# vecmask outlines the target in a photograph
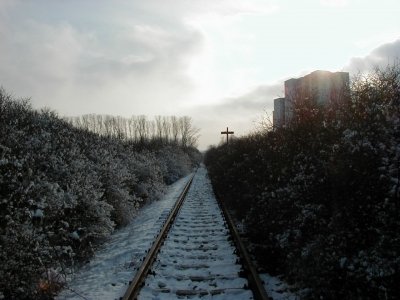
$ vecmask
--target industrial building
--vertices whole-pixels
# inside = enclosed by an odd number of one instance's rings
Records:
[[[317,105],[324,105],[335,102],[340,102],[343,97],[349,90],[349,72],[333,72],[318,70],[303,77],[290,79],[285,81],[284,84],[285,97],[274,99],[274,104],[273,121],[274,127],[281,127],[287,125],[293,116],[293,106],[296,101],[311,99],[313,99]]]

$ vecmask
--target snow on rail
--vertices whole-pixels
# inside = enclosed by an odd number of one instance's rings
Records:
[[[186,199],[165,241],[139,295],[138,299],[168,299],[187,298],[194,299],[198,298],[205,299],[253,299],[253,293],[247,288],[248,284],[247,279],[240,276],[242,270],[241,265],[237,263],[239,259],[235,252],[235,248],[230,239],[229,230],[226,225],[214,195],[205,168],[200,168],[195,177]]]
[[[141,209],[131,224],[124,228],[115,232],[96,254],[94,258],[69,280],[68,285],[57,297],[58,300],[85,299],[89,300],[114,299],[118,299],[123,296],[128,286],[129,281],[133,278],[147,252],[180,194],[183,188],[192,175],[189,175],[170,186],[166,195],[161,200],[150,203]]]
[[[190,212],[188,208],[182,208],[181,213],[182,218],[174,225],[165,248],[159,253],[168,259],[155,261],[156,275],[149,278],[145,285],[141,299],[174,299],[178,298],[203,299],[252,299],[251,291],[241,289],[248,280],[236,276],[241,267],[235,263],[237,258],[233,255],[234,247],[226,237],[229,230],[224,226],[220,226],[222,217],[211,188],[205,169],[200,168],[193,184],[194,186],[188,195],[190,206],[197,209],[197,212]],[[183,188],[190,179],[191,174],[170,186],[168,191],[163,199],[149,204],[142,208],[137,216],[129,226],[115,232],[109,240],[96,253],[95,257],[76,274],[68,280],[68,285],[56,299],[60,300],[83,299],[90,300],[119,299],[124,295],[129,283],[135,275],[143,260],[173,207]],[[286,288],[282,291],[283,283],[270,282],[275,278],[262,274],[265,284],[271,298],[276,300],[285,299],[293,300],[298,298],[289,293]],[[191,218],[208,223],[206,227],[199,223],[188,225]],[[157,276],[169,273],[172,268],[173,276]],[[172,266],[166,265],[172,262]],[[208,216],[206,210],[210,212]]]

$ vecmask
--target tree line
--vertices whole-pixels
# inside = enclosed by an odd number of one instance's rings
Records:
[[[199,135],[199,129],[194,126],[191,118],[187,116],[178,117],[176,116],[155,116],[153,120],[144,115],[133,116],[127,118],[120,116],[88,114],[75,117],[65,117],[64,119],[76,127],[93,132],[100,135],[112,138],[128,141],[134,144],[141,145],[148,143],[165,145],[171,143],[185,147],[196,147]]]

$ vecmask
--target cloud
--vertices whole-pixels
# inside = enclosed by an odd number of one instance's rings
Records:
[[[33,93],[46,86],[50,86],[68,83],[73,76],[77,61],[84,48],[84,37],[80,35],[70,26],[64,24],[54,27],[28,20],[17,30],[8,24],[6,28],[0,32],[2,42],[0,45],[0,83],[5,85],[6,88],[14,89],[16,92],[26,94]]]
[[[0,12],[1,14],[4,10],[5,11],[14,5],[16,5],[16,2],[19,0],[2,0],[0,3]]]
[[[197,126],[201,129],[201,135],[199,148],[203,150],[211,143],[218,143],[221,139],[220,131],[228,127],[235,131],[235,135],[239,136],[247,134],[252,131],[256,130],[262,119],[267,119],[271,117],[273,108],[273,100],[283,94],[283,80],[276,83],[257,86],[240,96],[226,98],[217,104],[197,106],[186,111],[187,115],[196,115],[195,121]]]
[[[228,126],[233,130],[237,136],[244,135],[256,129],[262,119],[266,120],[267,122],[271,121],[273,108],[273,99],[283,95],[283,89],[284,81],[289,78],[284,78],[272,84],[259,85],[248,92],[238,96],[226,98],[218,104],[204,106],[200,106],[195,108],[198,126],[202,128],[200,144],[200,149],[206,149],[210,142],[217,143],[224,140],[219,133]],[[351,58],[349,64],[342,69],[353,74],[371,70],[375,67],[385,67],[389,64],[399,62],[400,56],[400,39],[394,42],[384,44],[377,48],[371,51],[370,55],[360,58]],[[298,76],[306,75],[308,72],[299,72]]]
[[[238,111],[242,112],[251,113],[259,112],[265,110],[269,110],[273,109],[273,99],[278,97],[282,92],[283,87],[281,83],[277,84],[269,85],[261,85],[255,88],[249,92],[244,94],[240,96],[227,98],[220,104],[217,107],[223,110],[235,113]]]
[[[193,94],[198,91],[197,82],[188,71],[194,58],[203,50],[206,38],[204,33],[187,20],[212,13],[222,17],[264,12],[272,7],[268,2],[261,5],[258,1],[230,0],[215,1],[211,0],[197,1],[173,0],[167,8],[164,1],[152,0],[138,2],[116,1],[112,3],[104,0],[83,2],[79,1],[57,2],[49,0],[39,0],[34,3],[8,0],[0,3],[0,39],[0,84],[12,92],[25,97],[31,97],[35,107],[49,106],[62,114],[73,115],[86,113],[141,114],[172,114],[175,108],[184,105],[193,100]]]
[[[195,16],[211,14],[222,16],[234,16],[246,14],[263,14],[268,13],[277,9],[276,1],[254,0],[221,0],[217,1],[213,0],[191,1],[183,0],[178,0],[170,1],[171,7],[173,6],[173,9],[164,9],[165,1],[161,0],[148,0],[144,2],[143,7],[152,11],[160,11],[164,14],[169,14],[186,16],[188,18]]]
[[[334,7],[344,7],[348,5],[348,0],[321,0],[320,2],[323,6]]]
[[[74,115],[93,113],[122,115],[143,114],[151,115],[186,114],[191,115],[202,129],[202,144],[206,145],[218,139],[220,130],[232,125],[237,135],[245,134],[254,127],[259,117],[272,110],[273,99],[283,94],[283,81],[277,84],[261,84],[266,80],[283,77],[287,74],[300,73],[307,67],[296,62],[317,61],[311,49],[320,49],[312,42],[306,50],[306,56],[301,56],[301,45],[292,49],[293,41],[290,36],[297,31],[280,17],[272,15],[278,8],[277,4],[295,9],[305,5],[287,5],[274,0],[212,0],[192,1],[182,0],[110,1],[106,0],[88,1],[71,0],[67,1],[39,0],[34,1],[0,0],[0,85],[18,96],[32,97],[34,107],[50,106],[62,115]],[[357,70],[368,69],[371,64],[386,64],[389,57],[397,57],[399,41],[375,49],[369,56],[352,59],[346,69]],[[347,0],[323,0],[321,5],[340,6],[353,1]],[[331,32],[338,32],[340,26],[334,25]],[[280,33],[281,26],[289,35]],[[346,50],[346,40],[340,42]]]
[[[371,70],[376,67],[385,67],[394,63],[399,62],[400,56],[400,39],[393,42],[384,44],[378,47],[371,51],[371,53],[364,57],[356,57],[351,59],[349,63],[345,66],[344,70],[354,73],[363,72]]]
[[[109,113],[125,115],[134,114],[156,114],[165,113],[189,97],[192,90],[192,80],[186,73],[189,61],[201,48],[203,41],[203,35],[192,27],[184,25],[181,16],[169,16],[161,11],[147,11],[145,5],[138,4],[127,7],[116,8],[109,2],[101,2],[99,11],[88,13],[88,23],[81,23],[85,16],[75,20],[76,3],[59,6],[51,1],[38,1],[37,6],[21,5],[1,5],[5,16],[0,23],[0,84],[8,90],[21,96],[31,97],[35,107],[49,106],[62,114]],[[50,5],[55,16],[41,12],[46,5]],[[126,18],[120,9],[133,10],[133,14]],[[167,99],[169,104],[165,110]]]

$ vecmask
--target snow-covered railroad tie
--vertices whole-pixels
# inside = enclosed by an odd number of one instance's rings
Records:
[[[226,224],[224,216],[215,198],[205,168],[200,168],[195,175],[191,186],[182,205],[178,210],[176,217],[172,217],[173,223],[165,225],[170,231],[159,234],[166,237],[160,240],[161,247],[155,250],[154,257],[147,257],[150,264],[147,269],[143,265],[129,287],[123,299],[175,299],[179,298],[226,299],[268,299],[258,296],[264,293],[266,298],[265,291],[255,291],[254,296],[244,272],[248,267],[244,267],[239,263],[243,260],[236,255],[236,249],[233,244],[229,228]],[[140,276],[140,272],[147,273]]]

